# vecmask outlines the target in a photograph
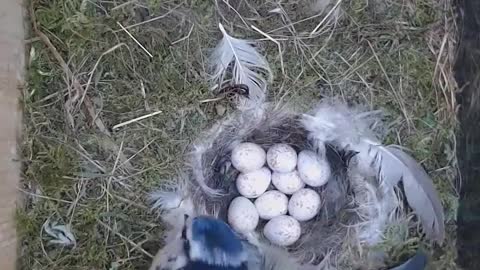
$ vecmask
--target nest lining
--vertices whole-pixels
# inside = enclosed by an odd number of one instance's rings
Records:
[[[241,113],[235,115],[213,128],[200,142],[195,145],[195,150],[192,154],[192,178],[198,181],[191,186],[194,205],[201,207],[206,214],[216,216],[227,222],[228,207],[232,199],[240,195],[236,189],[235,182],[239,172],[231,166],[230,158],[231,150],[238,144],[242,142],[254,142],[266,150],[271,146],[277,143],[285,143],[290,145],[298,152],[306,149],[316,151],[320,154],[324,154],[332,169],[331,177],[326,185],[313,189],[319,193],[322,200],[322,207],[319,214],[312,220],[301,223],[302,231],[302,236],[295,244],[287,249],[289,253],[302,263],[318,264],[327,257],[341,256],[343,250],[361,242],[355,235],[359,235],[356,230],[363,225],[359,225],[378,215],[376,207],[377,198],[369,193],[376,193],[375,188],[377,184],[373,176],[370,190],[351,186],[356,183],[348,180],[353,177],[349,169],[349,162],[356,153],[342,151],[332,144],[327,144],[319,149],[319,144],[309,139],[308,132],[303,126],[300,115],[293,113],[285,113],[285,109],[267,111],[260,117],[247,117]],[[262,221],[257,228],[260,235],[264,225]],[[362,186],[366,178],[358,175],[362,182]]]

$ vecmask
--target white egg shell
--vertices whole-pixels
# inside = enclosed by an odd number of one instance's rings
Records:
[[[234,230],[238,232],[249,232],[255,230],[258,224],[259,220],[259,216],[254,204],[251,201],[244,197],[237,197],[232,200],[228,209],[228,221]]]
[[[267,154],[267,161],[268,165],[273,171],[283,173],[290,172],[295,169],[295,167],[297,164],[297,154],[295,150],[290,146],[286,144],[276,144],[268,149]]]
[[[258,170],[246,173],[240,173],[236,181],[236,186],[239,193],[243,196],[249,198],[257,198],[265,192],[269,186],[271,181],[271,172],[268,168],[264,167]]]
[[[299,190],[305,187],[305,183],[301,180],[300,176],[297,170],[295,170],[291,172],[283,173],[273,172],[272,175],[272,182],[275,187],[280,191],[285,194],[286,194],[290,195]]]
[[[265,150],[258,145],[251,143],[245,142],[247,143],[241,143],[235,147],[232,151],[231,156],[232,165],[239,171],[244,173],[254,171],[259,169],[263,167],[266,161],[266,155]]]
[[[311,189],[305,188],[294,193],[291,197],[289,201],[288,208],[289,214],[294,218],[299,221],[307,221],[315,217],[318,213],[320,209],[321,205],[321,200],[319,194],[315,191]]]
[[[288,199],[286,195],[276,190],[271,190],[266,192],[256,199],[254,203],[260,218],[267,220],[271,219],[277,216],[284,215],[287,213],[288,207]]]
[[[331,172],[330,166],[327,160],[319,158],[315,152],[308,150],[302,150],[298,156],[297,169],[302,180],[304,182],[308,185],[314,187],[318,187],[323,185],[327,183],[329,178],[330,178]]]
[[[272,218],[265,226],[263,232],[265,237],[272,243],[281,246],[288,246],[294,243],[300,238],[301,234],[301,227],[299,222],[290,216],[283,215]]]

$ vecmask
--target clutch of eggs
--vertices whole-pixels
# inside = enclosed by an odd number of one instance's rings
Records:
[[[263,229],[263,234],[271,243],[281,246],[289,246],[296,242],[301,236],[301,223],[313,219],[319,212],[322,205],[319,193],[308,187],[319,187],[326,184],[331,174],[330,166],[327,160],[319,158],[315,152],[308,150],[302,150],[298,155],[294,148],[287,144],[275,144],[265,151],[261,146],[248,142],[237,144],[233,149],[231,155],[232,166],[240,172],[236,180],[236,187],[241,196],[234,199],[230,204],[228,211],[228,221],[234,230],[241,233],[247,233],[255,230],[259,223],[259,219],[268,220]]]

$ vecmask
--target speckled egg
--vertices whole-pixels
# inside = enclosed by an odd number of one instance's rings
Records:
[[[272,175],[272,184],[280,191],[285,194],[286,194],[290,195],[299,190],[305,187],[305,183],[301,180],[300,176],[297,170],[293,170],[295,171],[285,173],[281,173],[273,172]]]
[[[261,169],[246,173],[240,173],[236,181],[236,186],[239,193],[243,196],[249,198],[257,198],[265,192],[269,186],[271,181],[271,172],[268,168],[264,167]]]
[[[307,221],[315,217],[318,213],[320,209],[321,205],[321,200],[319,194],[315,191],[311,189],[305,188],[294,193],[290,199],[288,206],[288,210],[290,215],[294,218],[299,221]]]
[[[256,199],[254,203],[261,219],[269,220],[277,216],[284,215],[287,213],[288,207],[288,199],[286,195],[276,190],[271,190],[266,192]]]
[[[263,230],[264,236],[272,243],[279,246],[288,246],[293,244],[300,238],[301,234],[301,227],[299,222],[292,217],[287,215],[283,215],[272,218],[265,226]]]
[[[327,160],[319,158],[315,152],[308,150],[302,150],[298,156],[297,169],[302,180],[306,184],[313,187],[319,187],[327,183],[331,175],[331,171],[330,166]]]
[[[254,204],[251,201],[244,197],[238,197],[233,199],[229,206],[228,211],[228,222],[236,232],[249,232],[255,230],[258,224],[259,220],[259,216]]]
[[[235,147],[234,147],[232,151],[231,156],[232,165],[240,172],[245,173],[257,170],[263,167],[266,161],[266,155],[265,150],[258,145],[253,143],[245,142],[247,143],[241,143]]]
[[[267,157],[266,155],[268,165],[274,172],[278,172],[283,173],[290,172],[294,170],[297,164],[297,153],[292,147],[287,144],[276,144],[269,148],[267,152]]]

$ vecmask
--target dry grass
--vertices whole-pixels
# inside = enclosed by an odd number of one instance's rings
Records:
[[[143,269],[149,264],[150,256],[161,246],[162,224],[149,209],[146,194],[165,179],[171,179],[182,167],[183,156],[193,138],[202,130],[233,109],[226,100],[204,101],[212,98],[206,78],[208,73],[207,56],[220,37],[217,26],[219,21],[235,36],[258,40],[272,67],[276,78],[270,94],[272,100],[287,102],[306,110],[321,97],[338,95],[350,102],[361,102],[371,107],[384,109],[390,122],[389,140],[409,147],[433,176],[446,209],[449,234],[447,244],[434,252],[434,269],[452,269],[455,257],[456,176],[454,102],[453,96],[455,89],[451,67],[455,34],[450,0],[385,1],[349,0],[332,1],[324,13],[313,13],[307,1],[223,1],[181,0],[163,1],[153,0],[115,1],[33,0],[32,4],[37,28],[30,41],[29,80],[23,96],[25,119],[23,149],[25,207],[18,210],[18,227],[22,238],[21,269]],[[71,225],[78,244],[73,248],[50,245],[41,225],[48,219]],[[414,238],[403,247],[383,246],[396,258],[400,258],[418,246],[426,245]]]

